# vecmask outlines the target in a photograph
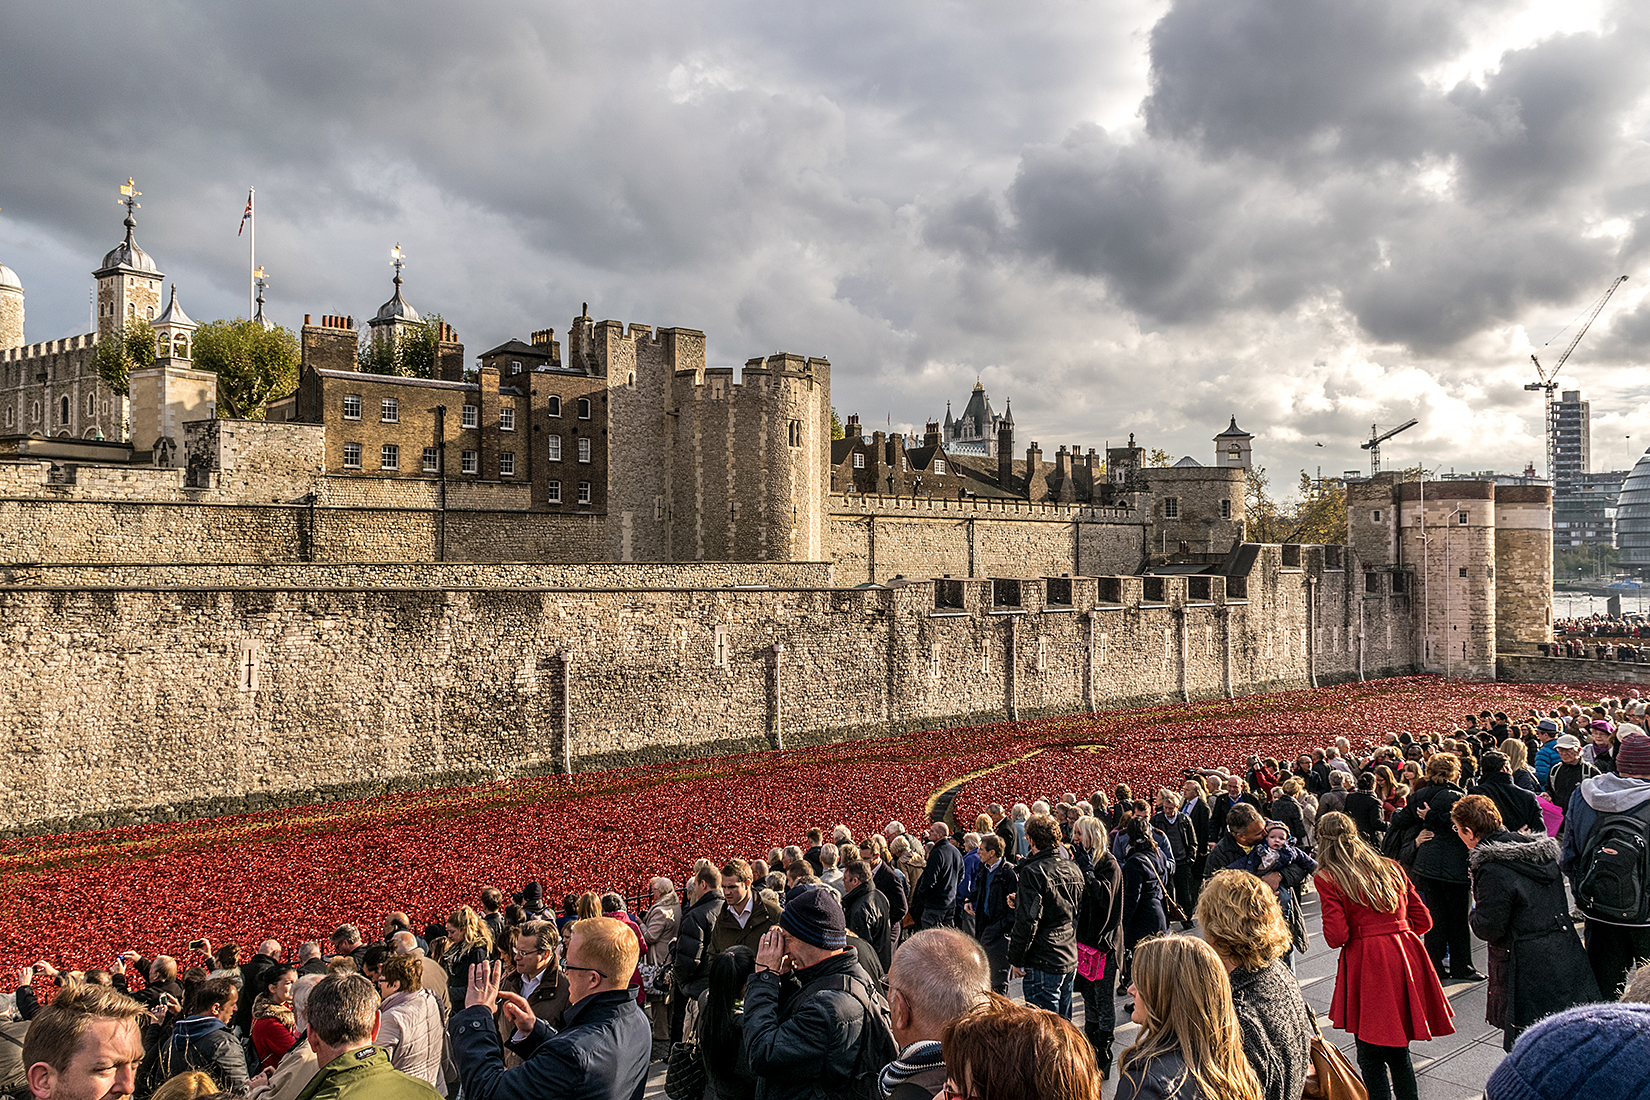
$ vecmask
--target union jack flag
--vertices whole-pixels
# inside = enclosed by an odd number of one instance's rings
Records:
[[[252,196],[250,191],[247,205],[243,214],[237,236],[240,236],[244,231],[246,224],[251,218],[253,213]]]

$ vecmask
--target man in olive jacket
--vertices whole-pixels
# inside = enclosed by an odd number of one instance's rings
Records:
[[[1075,863],[1065,857],[1058,843],[1059,828],[1051,816],[1039,813],[1025,824],[1030,854],[1019,864],[1014,927],[1010,937],[1008,957],[1013,976],[1024,976],[1025,1001],[1070,1019],[1077,959],[1075,921],[1085,886],[1085,877]]]
[[[745,946],[754,953],[760,943],[763,934],[777,923],[780,913],[778,902],[762,897],[755,891],[753,869],[744,859],[733,858],[722,867],[720,880],[723,904],[712,926],[709,957],[713,958],[734,946]]]
[[[378,997],[371,981],[358,974],[337,974],[326,977],[316,985],[307,1002],[308,1039],[321,1067],[299,1095],[297,1100],[440,1100],[439,1094],[427,1082],[392,1069],[387,1052],[372,1044],[378,1030]]]

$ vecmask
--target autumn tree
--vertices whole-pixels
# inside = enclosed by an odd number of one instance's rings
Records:
[[[217,320],[201,326],[194,335],[193,367],[217,374],[217,414],[220,419],[264,420],[269,401],[296,389],[301,359],[300,343],[294,332],[281,326],[264,327],[260,322],[238,318],[234,320]]]

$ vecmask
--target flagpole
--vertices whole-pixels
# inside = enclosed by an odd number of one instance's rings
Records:
[[[256,232],[255,209],[255,188],[250,188],[248,206],[249,216],[249,304],[247,316],[249,320],[254,316],[255,277],[255,242]]]

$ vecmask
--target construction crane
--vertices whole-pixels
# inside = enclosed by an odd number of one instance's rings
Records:
[[[1399,426],[1381,434],[1377,424],[1371,424],[1371,439],[1361,444],[1359,448],[1369,450],[1371,454],[1372,476],[1380,473],[1380,444],[1398,434],[1414,426],[1419,422],[1413,418]]]
[[[1553,380],[1610,298],[1628,276],[1623,275],[1616,278],[1589,311],[1584,322],[1551,368],[1544,368],[1534,353],[1530,357],[1537,369],[1538,381],[1525,385],[1526,391],[1541,391],[1544,395],[1544,418],[1547,436],[1547,480],[1556,487],[1556,466],[1558,447],[1557,409],[1553,397],[1558,384]]]

